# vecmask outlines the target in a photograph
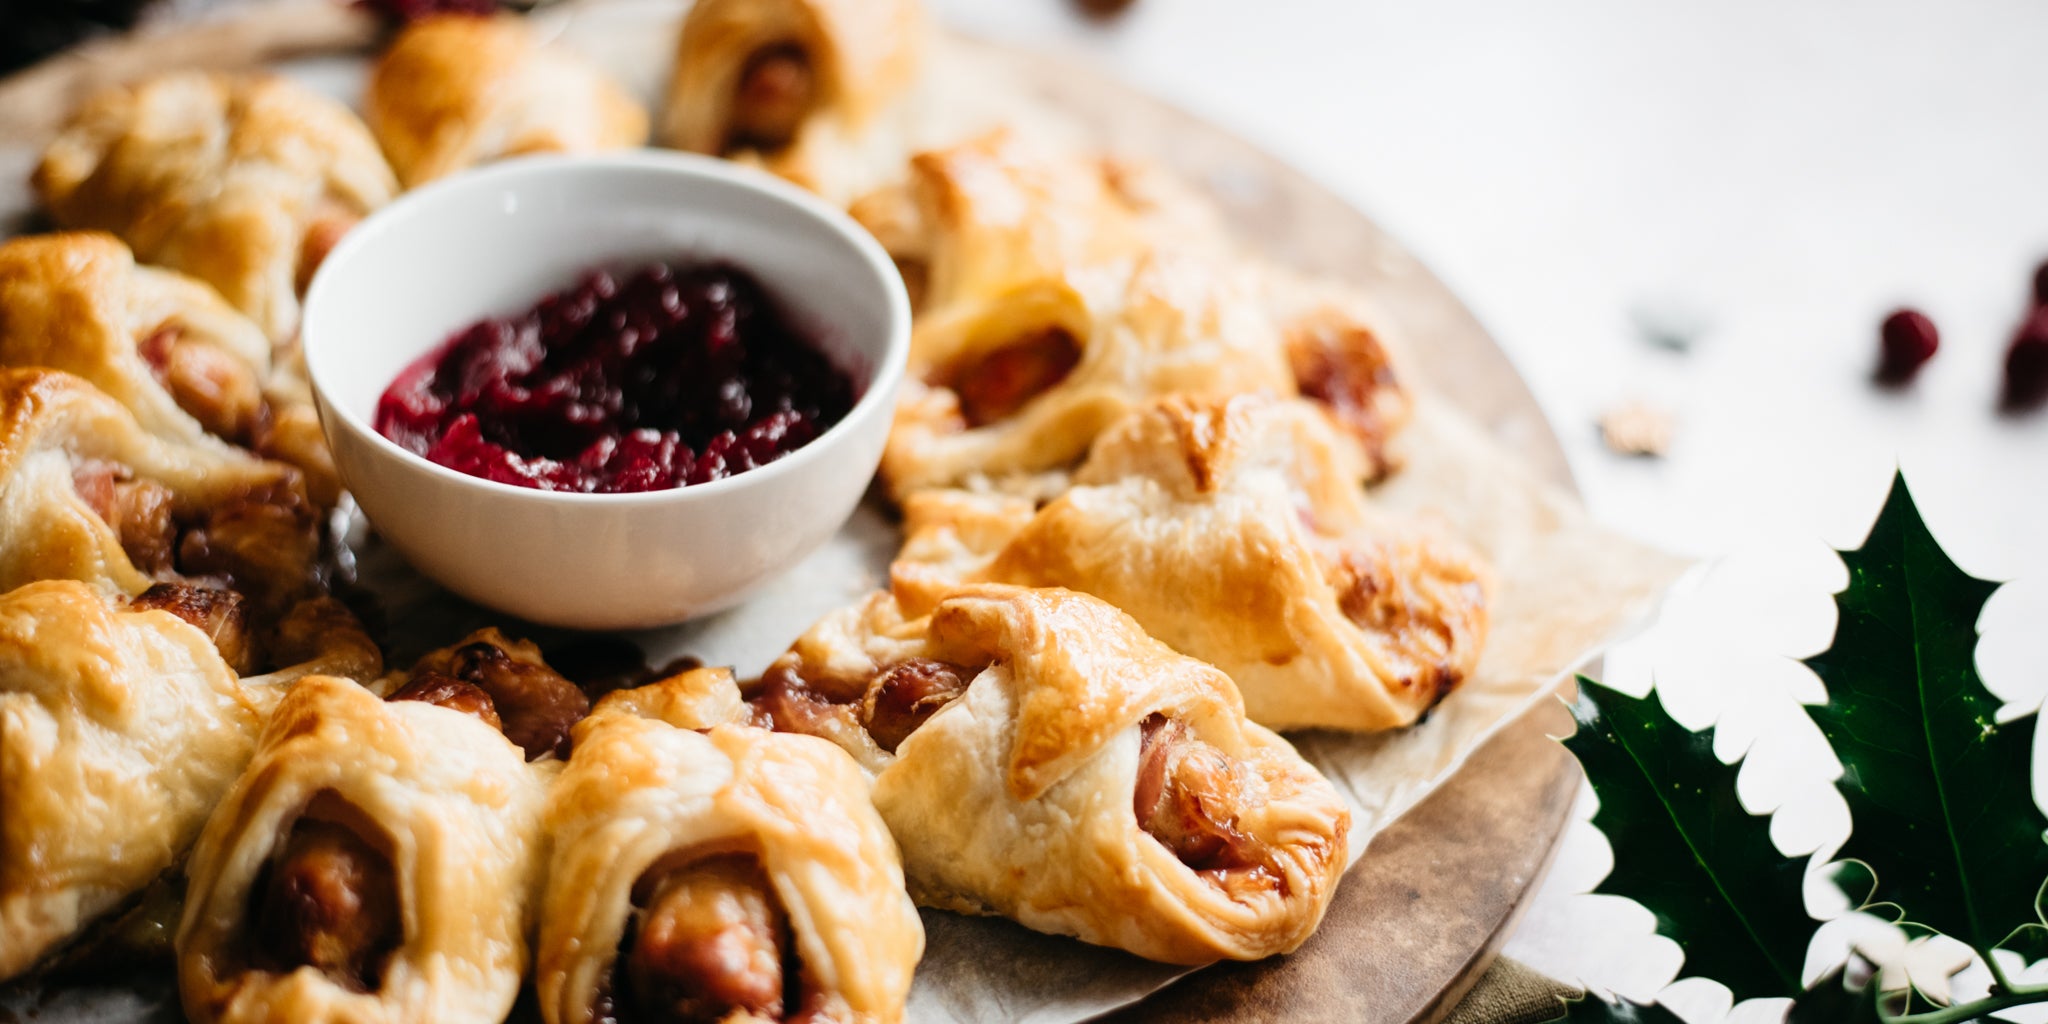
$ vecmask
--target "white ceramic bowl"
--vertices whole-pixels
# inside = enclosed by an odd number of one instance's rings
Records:
[[[304,304],[303,339],[321,420],[344,482],[377,530],[420,571],[472,601],[533,621],[588,630],[637,628],[672,623],[729,606],[818,547],[841,526],[861,497],[879,461],[907,354],[910,316],[903,284],[881,247],[847,217],[806,193],[764,174],[701,156],[645,152],[593,158],[530,157],[451,177],[403,197],[351,230],[318,270]],[[478,319],[524,311],[594,267],[632,268],[654,261],[728,260],[752,272],[859,386],[859,401],[844,420],[779,461],[727,479],[664,491],[629,494],[556,494],[486,481],[429,462],[374,432],[378,399],[402,368]]]

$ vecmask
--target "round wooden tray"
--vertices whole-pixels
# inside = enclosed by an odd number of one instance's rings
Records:
[[[1253,964],[1225,964],[1198,971],[1115,1016],[1116,1020],[1342,1021],[1363,1024],[1430,1024],[1454,1006],[1489,964],[1549,861],[1577,790],[1577,764],[1550,736],[1570,731],[1569,717],[1550,701],[1496,733],[1446,784],[1375,837],[1361,860],[1348,873],[1319,932],[1298,953]],[[1359,283],[1367,289],[1413,346],[1417,375],[1550,480],[1571,489],[1570,471],[1556,438],[1508,359],[1449,289],[1367,217],[1320,185],[1226,131],[1086,66],[982,43],[966,43],[1077,119],[1089,136],[1106,147],[1159,160],[1203,186],[1244,241],[1286,265]],[[374,38],[363,20],[329,6],[308,18],[304,7],[253,4],[231,19],[101,42],[0,82],[0,140],[25,143],[43,134],[84,94],[110,81],[176,66],[252,66],[309,54],[358,52]],[[59,993],[38,1007],[41,1019],[116,1019],[117,1006],[80,1007]],[[139,986],[133,1009],[155,1019],[174,1011],[161,979]],[[0,1022],[15,1017],[0,1004]]]

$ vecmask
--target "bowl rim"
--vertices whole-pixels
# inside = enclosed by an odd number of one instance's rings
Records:
[[[765,171],[702,154],[646,149],[594,154],[535,154],[504,159],[424,184],[378,209],[349,231],[324,259],[305,292],[299,336],[309,383],[323,412],[345,430],[364,437],[377,453],[452,484],[469,486],[509,498],[548,503],[627,506],[707,499],[797,472],[821,458],[860,423],[876,415],[893,417],[894,396],[906,372],[911,332],[911,313],[907,290],[892,259],[877,240],[846,213],[812,193]],[[327,393],[307,326],[332,265],[373,244],[394,224],[450,195],[500,181],[609,170],[650,171],[719,182],[765,196],[818,221],[849,244],[885,290],[886,339],[859,398],[844,416],[806,444],[768,464],[715,480],[641,492],[577,492],[524,487],[474,476],[434,462],[399,445]]]

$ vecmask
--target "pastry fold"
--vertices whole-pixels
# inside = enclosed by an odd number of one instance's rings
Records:
[[[1172,394],[1213,397],[1252,393],[1308,397],[1336,412],[1376,476],[1386,468],[1386,440],[1407,418],[1408,400],[1367,308],[1356,298],[1236,255],[1196,200],[1152,168],[1104,158],[1059,152],[999,133],[915,157],[909,182],[864,197],[852,210],[895,257],[917,304],[909,372],[882,467],[884,481],[899,500],[922,488],[965,487],[1044,495],[1055,494],[1098,434],[1149,399]]]
[[[752,702],[780,728],[834,738],[873,766],[873,800],[902,849],[910,893],[922,904],[968,913],[1001,914],[1030,927],[1175,963],[1260,958],[1298,948],[1319,922],[1347,860],[1349,813],[1336,791],[1281,738],[1247,720],[1229,677],[1150,638],[1127,616],[1095,598],[1065,590],[980,586],[955,592],[924,618],[906,619],[884,593],[819,625],[753,687]]]
[[[906,889],[895,844],[868,799],[865,777],[841,750],[817,738],[776,733],[750,725],[729,671],[699,670],[673,679],[606,697],[576,729],[575,752],[549,802],[547,823],[554,849],[535,958],[541,1013],[550,1024],[577,1024],[600,1019],[701,1019],[666,1012],[686,1006],[710,1020],[811,1019],[884,1024],[899,1021],[925,936]],[[706,979],[674,964],[693,965],[702,950],[731,951],[743,937],[756,957],[735,963],[729,955]]]
[[[1274,729],[1314,727],[1374,732],[1409,725],[1475,670],[1485,641],[1490,570],[1461,544],[1378,510],[1364,491],[1361,456],[1324,409],[1302,401],[1245,396],[1224,400],[1163,398],[1104,433],[1064,494],[1041,507],[1017,498],[934,490],[913,496],[905,505],[906,544],[892,567],[892,589],[912,615],[929,608],[960,586],[985,582],[1075,589],[1103,598],[1176,650],[1219,666],[1237,683],[1249,718]]]
[[[552,765],[531,766],[505,736],[472,714],[416,700],[384,701],[354,682],[314,675],[297,682],[272,715],[250,764],[210,818],[188,865],[190,884],[177,942],[180,989],[186,1014],[195,1021],[498,1022],[511,1010],[524,972],[531,915],[544,859],[540,823]]]
[[[0,369],[0,589],[42,579],[76,579],[132,595],[164,580],[208,579],[247,593],[266,614],[279,614],[316,585],[320,544],[316,518],[296,469],[248,455],[209,437],[178,444],[145,431],[125,407],[77,376],[43,369]]]
[[[0,981],[18,975],[176,865],[197,837],[210,811],[249,760],[265,716],[283,691],[278,686],[240,682],[205,633],[168,611],[135,607],[76,581],[46,581],[0,594],[0,808]]]
[[[208,434],[300,467],[317,502],[331,507],[341,490],[303,376],[291,371],[300,361],[294,345],[283,364],[273,371],[271,345],[260,329],[201,281],[176,272],[137,264],[131,251],[118,239],[102,232],[61,232],[17,238],[0,245],[0,366],[50,368],[77,374],[126,406],[145,430],[173,441],[196,442]]]
[[[509,15],[493,17],[453,14],[420,19],[403,30],[373,67],[364,100],[364,118],[405,187],[409,188],[472,166],[508,156],[544,152],[585,153],[642,146],[648,138],[647,111],[592,63],[561,47],[544,45],[524,19]]]
[[[298,325],[300,292],[327,251],[354,222],[393,197],[396,181],[366,128],[344,105],[272,75],[181,71],[111,89],[87,101],[46,148],[32,183],[59,225],[103,229],[120,236],[142,260],[202,279],[257,323],[274,342],[288,338]]]
[[[703,0],[692,5],[681,30],[661,134],[663,143],[676,148],[758,162],[773,172],[842,202],[881,163],[896,167],[907,153],[906,126],[888,123],[922,69],[928,28],[919,0]]]

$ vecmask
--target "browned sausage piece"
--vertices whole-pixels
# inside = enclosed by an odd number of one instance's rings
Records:
[[[945,373],[939,381],[957,394],[964,417],[972,428],[1008,419],[1041,394],[1059,383],[1078,365],[1083,351],[1077,338],[1064,328],[1050,327],[1010,341],[994,349],[974,354]]]
[[[721,1021],[737,1011],[780,1020],[784,1010],[785,962],[791,942],[786,918],[757,861],[750,856],[728,855],[699,860],[641,882],[650,892],[622,964],[633,1013],[621,1019],[671,1022]]]
[[[570,754],[571,728],[589,712],[590,701],[579,687],[546,667],[514,660],[505,651],[489,643],[480,641],[465,645],[454,653],[452,673],[456,678],[474,685],[488,694],[502,720],[502,731],[533,760],[552,752],[565,759]]]
[[[429,670],[417,673],[408,684],[389,696],[388,701],[418,701],[432,704],[475,716],[494,728],[503,731],[502,722],[492,697],[478,686],[439,672]]]
[[[863,722],[877,745],[893,754],[902,742],[934,714],[964,692],[973,674],[957,665],[926,658],[913,658],[891,667],[876,680],[863,702]]]
[[[212,434],[245,446],[253,437],[264,400],[254,371],[218,347],[188,341],[179,326],[174,323],[159,327],[138,344],[139,353],[150,366],[157,381],[168,391],[176,404]]]
[[[1221,751],[1195,737],[1182,723],[1156,714],[1145,720],[1134,808],[1139,824],[1195,871],[1228,870],[1258,865],[1253,842],[1235,827],[1244,798],[1240,766]]]
[[[254,654],[244,602],[241,595],[232,591],[183,583],[161,583],[151,587],[132,601],[133,609],[167,611],[198,628],[209,636],[224,660],[239,674],[248,674],[253,668]]]
[[[740,76],[732,109],[726,149],[732,150],[748,148],[771,151],[790,144],[813,105],[816,93],[815,75],[806,52],[793,42],[762,47],[751,55]]]
[[[126,555],[138,570],[153,577],[169,573],[173,566],[173,552],[176,545],[176,525],[173,519],[174,497],[168,489],[154,481],[133,479],[127,468],[110,462],[94,461],[79,465],[73,472],[74,487],[80,496],[115,532]]]
[[[252,963],[259,969],[283,974],[309,965],[355,991],[371,992],[379,986],[386,961],[403,939],[395,879],[388,859],[347,826],[303,817],[294,827],[255,890],[251,943]]]

